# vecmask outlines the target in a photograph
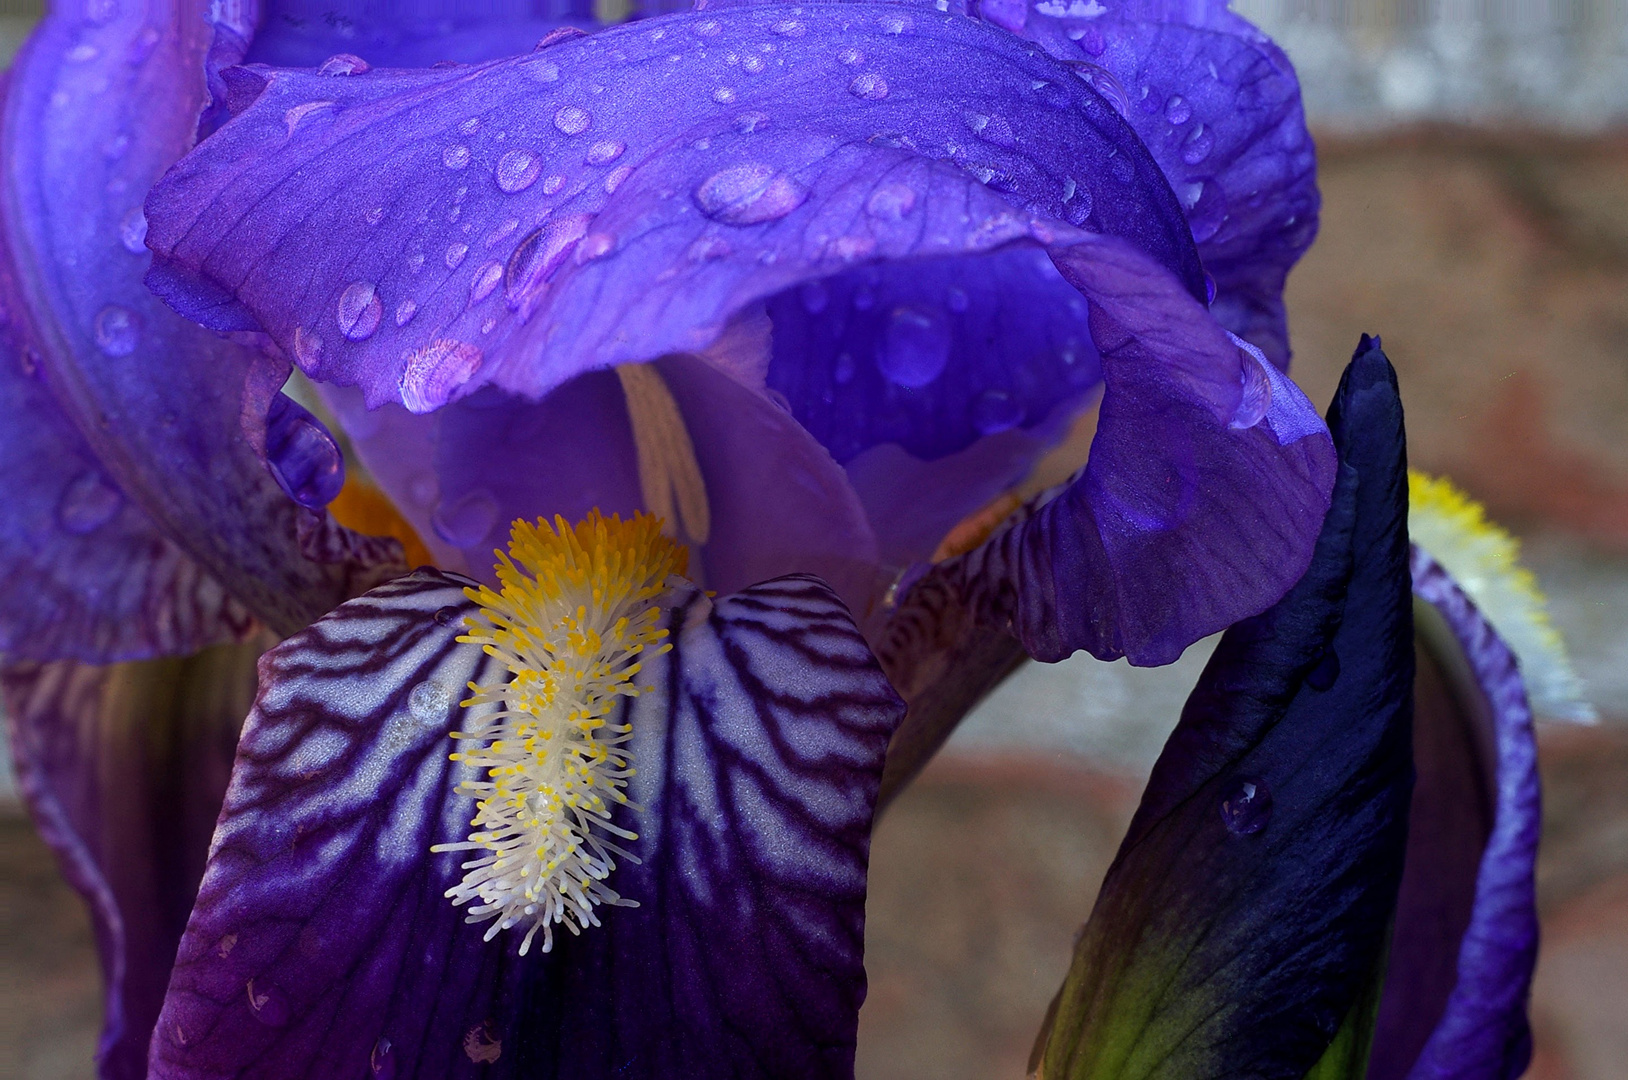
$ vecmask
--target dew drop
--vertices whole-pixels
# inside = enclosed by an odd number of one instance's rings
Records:
[[[690,262],[699,264],[727,257],[734,251],[728,242],[718,237],[699,237],[686,248],[686,257]]]
[[[330,116],[338,111],[337,103],[330,101],[308,101],[292,107],[285,111],[283,118],[287,133],[291,135],[311,116]]]
[[[578,106],[566,105],[558,109],[554,116],[553,123],[557,130],[568,136],[574,136],[588,129],[591,123],[591,118],[588,112]]]
[[[350,340],[359,341],[367,339],[377,330],[382,318],[382,304],[375,285],[367,281],[355,281],[348,285],[339,297],[336,314],[337,323],[343,335]]]
[[[894,308],[889,315],[876,359],[877,366],[888,380],[900,386],[913,389],[927,386],[942,374],[948,362],[951,345],[951,335],[946,321],[937,314],[906,306]]]
[[[455,606],[448,605],[435,610],[433,617],[437,624],[444,627],[451,626],[459,621],[459,609]]]
[[[481,302],[491,295],[503,276],[503,268],[499,262],[491,261],[481,267],[476,273],[471,285],[470,301],[471,305]]]
[[[550,83],[558,81],[560,77],[560,70],[558,65],[551,61],[543,60],[524,64],[523,67],[527,74],[535,81],[546,83]]]
[[[146,253],[145,239],[148,231],[148,224],[142,207],[138,206],[127,212],[120,221],[119,229],[121,245],[131,254],[141,255]]]
[[[586,36],[586,31],[578,27],[572,26],[563,26],[550,31],[534,46],[534,51],[541,51],[552,47],[562,42]],[[557,67],[555,76],[557,79]]]
[[[1263,367],[1264,361],[1257,359],[1249,350],[1240,348],[1240,400],[1234,415],[1228,426],[1234,430],[1244,430],[1255,427],[1266,416],[1271,404],[1271,383]]]
[[[777,35],[790,38],[800,38],[806,34],[806,28],[804,24],[794,19],[784,19],[771,24],[770,30]]]
[[[379,224],[383,219],[385,215],[385,211],[382,205],[368,209],[364,214],[364,221],[371,226]]]
[[[743,69],[750,73],[761,73],[766,67],[766,62],[762,57],[754,55],[749,55],[742,62]]]
[[[711,96],[713,101],[722,104],[727,104],[736,100],[736,94],[734,90],[728,87],[724,87],[720,86],[714,90]]]
[[[255,1019],[268,1026],[281,1027],[289,1021],[289,1008],[287,1000],[281,991],[263,980],[258,988],[254,980],[250,979],[246,984],[246,988],[249,1008]]]
[[[575,250],[575,262],[580,265],[602,258],[614,251],[618,240],[613,234],[602,232],[592,232],[582,238]]]
[[[917,200],[917,195],[914,189],[902,183],[888,183],[877,188],[866,201],[866,211],[873,216],[884,220],[899,221],[913,210]]]
[[[522,239],[508,260],[503,275],[505,294],[511,307],[521,311],[523,318],[527,318],[557,272],[587,232],[594,216],[586,214],[575,214],[552,220]]]
[[[437,339],[408,355],[399,386],[402,403],[410,412],[423,413],[431,411],[447,403],[454,392],[468,382],[479,369],[483,360],[482,351],[476,346],[450,339]]]
[[[1177,125],[1187,122],[1191,118],[1192,112],[1191,106],[1181,95],[1173,95],[1167,102],[1165,108],[1165,118],[1169,123]]]
[[[867,100],[879,100],[887,97],[890,89],[888,83],[881,75],[874,73],[862,73],[854,78],[849,85],[849,92],[855,96]]]
[[[98,348],[108,357],[122,357],[131,354],[137,346],[140,334],[139,316],[128,308],[110,304],[102,308],[95,317],[93,325],[93,335]]]
[[[1206,294],[1206,305],[1214,304],[1217,294],[1217,286],[1215,278],[1207,270],[1204,274],[1204,279]]]
[[[997,389],[983,391],[974,401],[971,408],[971,419],[975,428],[983,435],[992,435],[1018,426],[1024,418],[1024,407],[1010,392]]]
[[[712,19],[708,19],[695,25],[693,29],[697,36],[706,37],[713,37],[721,33],[722,28],[720,23]]]
[[[808,198],[807,188],[767,164],[747,163],[722,170],[705,179],[694,191],[693,198],[700,210],[709,218],[730,225],[745,226],[779,219],[792,212]]]
[[[468,166],[471,158],[471,153],[469,147],[463,144],[454,144],[446,147],[443,151],[441,157],[444,166],[449,169],[460,170]]]
[[[542,187],[543,193],[550,195],[557,193],[565,184],[566,178],[560,175],[551,175],[544,180]]]
[[[326,506],[338,496],[345,479],[345,464],[339,447],[322,422],[285,394],[279,393],[274,398],[267,414],[266,429],[266,459],[273,477],[288,496],[300,505],[314,509]]]
[[[912,27],[911,20],[901,15],[891,14],[882,17],[879,21],[883,32],[892,35],[903,34]]]
[[[499,506],[495,498],[486,490],[478,490],[450,503],[442,502],[431,516],[431,524],[437,534],[448,543],[460,548],[472,547],[482,542],[498,522]]]
[[[374,1080],[395,1080],[398,1068],[397,1059],[391,1042],[388,1038],[380,1037],[370,1053],[369,1066]]]
[[[613,194],[632,174],[634,170],[629,166],[620,166],[606,174],[602,186],[604,191],[608,194]]]
[[[467,136],[472,136],[478,131],[481,125],[481,121],[479,117],[470,117],[459,124],[458,130],[463,134]]]
[[[1182,160],[1189,165],[1197,165],[1203,162],[1210,154],[1214,144],[1214,136],[1205,125],[1200,124],[1193,128],[1184,142],[1182,149]]]
[[[526,190],[536,181],[540,173],[541,161],[537,155],[525,149],[511,149],[500,157],[494,169],[494,178],[497,185],[504,193],[514,194]]]
[[[585,162],[590,165],[603,165],[614,161],[625,152],[627,146],[624,142],[613,140],[603,140],[593,144],[585,156]]]
[[[1219,811],[1224,825],[1229,832],[1236,836],[1247,836],[1260,832],[1269,822],[1272,811],[1272,796],[1265,780],[1257,777],[1241,776],[1229,781],[1219,805]]]
[[[768,126],[771,119],[768,114],[760,111],[750,111],[739,114],[733,121],[733,127],[739,134],[750,134],[762,130]]]
[[[117,514],[123,503],[122,493],[110,484],[96,471],[88,471],[77,477],[64,488],[56,509],[57,519],[63,530],[73,535],[87,535],[108,522]]]
[[[855,66],[864,61],[864,54],[857,49],[850,47],[846,47],[838,53],[838,61],[846,66]]]
[[[328,58],[317,67],[316,74],[320,76],[347,76],[363,74],[370,70],[370,65],[363,59],[353,54],[341,53]]]
[[[453,690],[446,683],[432,679],[427,679],[416,684],[409,693],[408,708],[415,719],[426,726],[438,726],[444,723],[456,702]]]
[[[462,262],[466,256],[469,249],[467,244],[460,242],[455,242],[448,246],[444,255],[445,265],[450,269],[456,269]]]
[[[412,320],[418,309],[416,301],[411,298],[405,298],[396,308],[394,316],[397,327],[404,326]]]
[[[1305,680],[1306,684],[1316,691],[1325,692],[1333,687],[1339,678],[1341,667],[1339,657],[1333,648],[1330,646],[1325,648],[1319,660],[1307,675]]]
[[[296,359],[302,368],[307,371],[314,370],[320,365],[323,343],[321,336],[302,327],[296,327],[293,334],[293,345]]]

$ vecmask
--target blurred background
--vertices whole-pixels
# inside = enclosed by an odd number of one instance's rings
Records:
[[[1532,1007],[1538,1042],[1532,1080],[1628,1079],[1628,0],[1235,0],[1234,8],[1270,31],[1297,64],[1317,142],[1324,204],[1320,238],[1288,283],[1295,376],[1316,404],[1326,403],[1361,331],[1380,333],[1401,375],[1414,465],[1451,476],[1520,536],[1603,722],[1593,727],[1543,725],[1545,834],[1538,881],[1544,940]],[[979,1080],[1022,1077],[1029,1046],[1153,762],[1213,644],[1205,641],[1169,668],[1146,670],[1084,658],[1024,669],[994,694],[878,825],[873,852],[868,938],[869,998],[861,1017],[859,1075],[866,1080]],[[0,1080],[88,1078],[99,1018],[98,981],[89,924],[20,811],[5,763],[0,762]],[[9,57],[37,15],[38,6],[0,0],[0,56]]]

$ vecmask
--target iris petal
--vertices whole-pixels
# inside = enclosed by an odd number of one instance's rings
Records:
[[[453,640],[473,605],[462,595],[466,580],[422,570],[349,603],[267,655],[259,700],[246,725],[226,805],[153,1046],[154,1077],[235,1073],[351,1077],[383,1062],[398,1075],[614,1076],[664,1076],[724,1073],[850,1077],[863,976],[860,955],[868,837],[883,751],[902,709],[839,600],[814,578],[784,578],[714,602],[686,592],[666,617],[675,649],[644,664],[652,688],[628,707],[638,772],[627,792],[643,810],[616,820],[641,834],[611,882],[639,908],[599,908],[602,925],[556,939],[552,952],[519,957],[514,933],[487,941],[442,894],[460,879],[459,855],[428,853],[432,843],[463,841],[472,806],[452,788],[467,767],[447,761],[448,730],[481,711],[456,708],[465,681],[490,679],[499,662]]]
[[[1323,1053],[1369,976],[1386,936],[1401,874],[1411,783],[1412,627],[1406,541],[1406,483],[1401,412],[1394,375],[1380,350],[1365,340],[1342,383],[1328,419],[1343,460],[1333,502],[1309,572],[1277,606],[1228,630],[1202,676],[1158,763],[1079,944],[1043,1047],[1047,1077],[1252,1075],[1303,1076]]]
[[[69,661],[11,663],[0,669],[0,684],[20,791],[43,839],[54,850],[66,879],[85,898],[95,928],[106,992],[98,1071],[103,1080],[140,1080],[145,1077],[148,1040],[161,1005],[177,943],[191,907],[230,770],[237,732],[254,692],[256,658],[267,643],[263,636],[249,643],[216,647],[192,657],[98,666]]]

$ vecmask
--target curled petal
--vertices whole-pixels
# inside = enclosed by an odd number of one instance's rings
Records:
[[[518,956],[518,934],[484,937],[443,894],[462,877],[457,853],[429,854],[431,844],[464,840],[473,806],[454,786],[473,771],[447,759],[449,730],[482,722],[483,707],[457,708],[464,682],[490,680],[501,668],[477,646],[454,642],[472,605],[462,593],[467,580],[424,569],[349,603],[267,655],[198,903],[188,926],[151,1054],[155,1078],[239,1074],[345,1078],[388,1067],[395,1075],[672,1076],[723,1072],[780,1076],[850,1076],[863,976],[860,955],[868,839],[883,750],[902,709],[835,594],[811,577],[783,578],[716,601],[682,590],[665,617],[674,649],[644,662],[650,688],[625,709],[638,771],[627,792],[641,810],[617,809],[616,824],[638,833],[610,883],[639,907],[600,907],[600,924],[555,939],[552,951]]]
[[[254,694],[255,659],[267,643],[263,634],[249,643],[216,647],[191,657],[96,666],[73,661],[13,662],[0,669],[0,686],[20,791],[43,839],[54,850],[65,877],[87,902],[95,929],[105,989],[103,1029],[97,1055],[101,1080],[141,1080],[145,1077],[148,1040],[161,1005],[177,943],[194,897],[231,766],[238,728]]]
[[[1366,341],[1342,382],[1328,419],[1343,460],[1333,502],[1308,573],[1276,606],[1226,632],[1158,762],[1082,936],[1040,1047],[1045,1076],[1304,1076],[1322,1055],[1372,974],[1395,904],[1406,839],[1411,770],[1412,625],[1407,563],[1405,466],[1400,403],[1389,362]]]

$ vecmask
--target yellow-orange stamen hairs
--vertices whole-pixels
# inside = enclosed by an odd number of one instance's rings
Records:
[[[497,552],[500,589],[467,589],[466,595],[481,606],[460,641],[480,644],[509,668],[509,675],[483,685],[473,683],[463,706],[496,705],[479,730],[452,734],[464,747],[450,757],[486,771],[483,779],[465,782],[459,789],[477,800],[468,840],[431,849],[482,852],[463,866],[466,877],[446,894],[457,904],[479,900],[469,911],[470,923],[493,919],[486,940],[504,929],[530,923],[519,952],[524,954],[540,929],[543,952],[551,950],[554,923],[573,931],[600,923],[593,909],[599,904],[633,906],[605,883],[618,857],[638,861],[609,838],[638,839],[610,821],[613,804],[630,804],[624,791],[634,771],[630,753],[631,725],[612,723],[618,704],[648,688],[634,683],[645,650],[667,651],[667,630],[657,625],[669,577],[686,573],[688,550],[663,536],[660,518],[640,513],[628,522],[593,511],[579,524],[514,521],[508,553]]]

